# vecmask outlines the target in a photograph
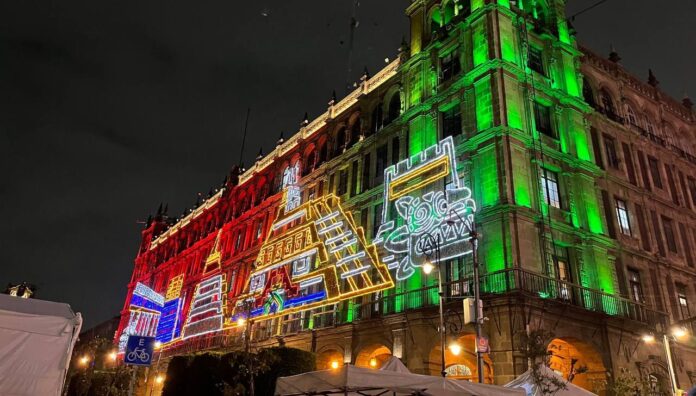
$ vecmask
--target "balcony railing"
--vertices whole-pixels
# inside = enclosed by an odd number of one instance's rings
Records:
[[[667,314],[652,309],[635,301],[540,274],[519,269],[509,269],[480,276],[480,288],[483,300],[510,293],[520,293],[529,298],[549,301],[579,308],[602,315],[628,319],[654,327],[666,328]],[[376,298],[363,297],[358,299],[347,309],[325,307],[320,311],[308,311],[302,314],[298,313],[263,321],[254,321],[252,329],[252,340],[256,342],[266,340],[276,336],[294,334],[313,329],[329,328],[348,323],[379,318],[403,312],[438,306],[438,287],[434,285],[418,289],[383,295]],[[163,357],[222,347],[236,348],[243,344],[243,336],[240,330],[226,334],[204,335],[163,350]],[[444,284],[443,289],[448,301],[473,295],[473,279],[468,277],[463,279]]]
[[[666,314],[651,309],[644,305],[625,298],[539,274],[519,269],[511,269],[488,274],[482,276],[480,282],[482,298],[513,292],[522,292],[530,297],[550,300],[610,316],[615,316],[633,320],[653,326],[666,324]],[[424,288],[385,296],[356,305],[352,316],[354,320],[361,320],[384,316],[404,311],[439,305],[436,285]],[[445,295],[449,298],[472,296],[473,278],[467,278],[443,285]]]

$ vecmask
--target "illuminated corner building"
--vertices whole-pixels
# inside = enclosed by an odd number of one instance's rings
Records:
[[[458,356],[446,352],[447,373],[458,378],[476,378],[473,325],[461,325],[462,297],[472,294],[471,251],[464,223],[474,217],[481,237],[479,247],[487,334],[492,349],[485,359],[485,379],[505,384],[527,369],[516,334],[538,327],[554,332],[552,368],[566,375],[587,366],[572,382],[602,395],[621,367],[666,386],[666,365],[659,345],[640,345],[641,334],[666,330],[669,324],[694,316],[696,295],[693,266],[696,231],[696,128],[690,102],[678,103],[659,90],[654,75],[647,84],[628,73],[614,60],[605,60],[578,45],[564,17],[563,1],[519,0],[446,1],[413,1],[406,11],[411,21],[411,41],[402,45],[398,59],[373,76],[364,75],[357,89],[338,101],[332,99],[326,112],[313,120],[303,120],[297,133],[245,171],[234,169],[221,186],[176,219],[161,209],[144,230],[117,336],[146,330],[161,337],[164,357],[201,350],[242,349],[244,326],[252,325],[252,349],[282,344],[316,352],[320,368],[347,362],[370,367],[395,354],[414,372],[437,375],[441,369],[436,325],[438,295],[435,274],[425,275],[423,266],[434,259],[427,235],[439,241],[441,266],[446,282],[448,341],[458,341],[464,349]],[[696,352],[680,344],[674,346],[679,384],[687,388],[696,369]]]

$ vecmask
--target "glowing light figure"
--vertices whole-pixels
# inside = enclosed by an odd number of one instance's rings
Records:
[[[472,250],[468,241],[469,232],[473,224],[476,205],[468,188],[463,185],[457,173],[455,149],[452,137],[448,137],[435,145],[413,156],[385,169],[384,202],[381,225],[374,242],[383,246],[391,254],[383,259],[390,269],[396,269],[396,280],[406,280],[428,261],[428,256],[433,254],[435,248],[434,243],[439,245],[441,261],[470,254]],[[389,219],[389,213],[392,206],[404,224],[398,226],[395,219]]]

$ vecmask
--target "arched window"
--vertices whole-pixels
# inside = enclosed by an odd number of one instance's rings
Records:
[[[614,103],[610,95],[607,91],[603,89],[600,95],[601,104],[604,112],[609,118],[615,119],[617,115],[616,114]]]
[[[436,32],[443,26],[442,21],[442,15],[440,11],[439,7],[434,7],[433,11],[432,9],[430,24],[430,29],[431,33],[435,33]]]
[[[645,125],[646,129],[648,133],[653,134],[655,134],[655,128],[653,119],[651,115],[647,113],[644,115]]]
[[[372,112],[371,117],[371,125],[370,132],[374,133],[380,130],[383,126],[383,115],[382,104],[380,101],[377,105]]]
[[[326,161],[327,157],[327,146],[328,146],[327,142],[323,142],[320,147],[319,149],[319,153],[317,162],[316,167],[320,166],[322,164]]]
[[[314,170],[315,162],[315,152],[316,151],[312,150],[306,155],[305,161],[302,168],[302,176],[306,176]]]
[[[454,1],[450,0],[450,1],[443,2],[445,3],[441,6],[441,12],[443,19],[442,24],[445,25],[449,24],[452,20],[455,14],[455,6]]]
[[[630,124],[635,126],[639,126],[637,118],[635,113],[631,105],[629,103],[626,107],[626,112],[627,120]]]
[[[595,102],[594,92],[591,86],[588,81],[585,81],[583,85],[583,97],[586,103],[590,105],[592,107],[596,109],[597,109],[596,100]]]
[[[387,119],[389,123],[395,120],[400,115],[401,109],[401,103],[400,96],[399,92],[395,92],[392,96],[389,102],[388,115]]]
[[[354,122],[351,128],[350,133],[350,139],[349,146],[352,146],[360,140],[361,130],[361,120],[359,116]]]
[[[345,127],[341,127],[338,131],[336,135],[336,146],[335,144],[336,149],[336,153],[340,153],[345,149],[346,143],[346,134]]]

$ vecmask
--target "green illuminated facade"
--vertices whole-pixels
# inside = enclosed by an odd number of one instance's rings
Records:
[[[544,329],[554,332],[552,368],[567,375],[572,361],[589,369],[573,382],[603,396],[621,367],[643,376],[653,375],[662,384],[668,379],[658,346],[639,346],[641,333],[665,331],[673,323],[696,313],[696,250],[696,126],[689,102],[679,103],[663,94],[655,84],[642,83],[617,64],[580,47],[565,17],[564,0],[414,0],[405,12],[410,20],[410,41],[401,46],[399,58],[373,77],[365,75],[356,91],[329,107],[321,117],[303,122],[298,133],[227,185],[219,204],[221,213],[231,213],[189,247],[171,257],[156,258],[163,270],[138,270],[138,264],[156,256],[165,239],[143,232],[147,252],[138,255],[134,279],[164,294],[168,268],[176,268],[174,262],[200,245],[207,256],[217,229],[221,230],[222,267],[228,283],[228,303],[242,294],[282,196],[277,179],[288,165],[300,163],[302,201],[335,193],[370,242],[376,240],[385,212],[396,228],[404,225],[385,197],[385,169],[409,158],[415,164],[424,152],[451,137],[454,147],[457,178],[470,189],[476,205],[475,219],[480,238],[478,250],[481,265],[486,333],[492,349],[485,359],[485,380],[502,385],[527,370],[516,337],[527,330]],[[366,366],[392,355],[401,358],[413,372],[437,375],[441,366],[436,324],[438,296],[436,276],[417,269],[411,276],[399,278],[392,267],[393,287],[326,305],[254,322],[252,344],[256,349],[280,343],[316,352],[319,366],[328,368],[333,360]],[[462,323],[462,299],[472,294],[472,255],[466,254],[440,262],[446,284],[448,341],[461,343],[465,352],[458,356],[446,352],[446,366],[460,369],[462,379],[476,378],[473,325]],[[677,346],[678,379],[685,389],[696,377],[696,351]],[[379,256],[386,262],[391,253],[383,244],[375,243]],[[235,340],[236,329],[225,329],[218,336]],[[240,347],[229,340],[219,344],[216,348]],[[188,349],[174,344],[169,356]],[[454,182],[443,179],[442,191]]]

